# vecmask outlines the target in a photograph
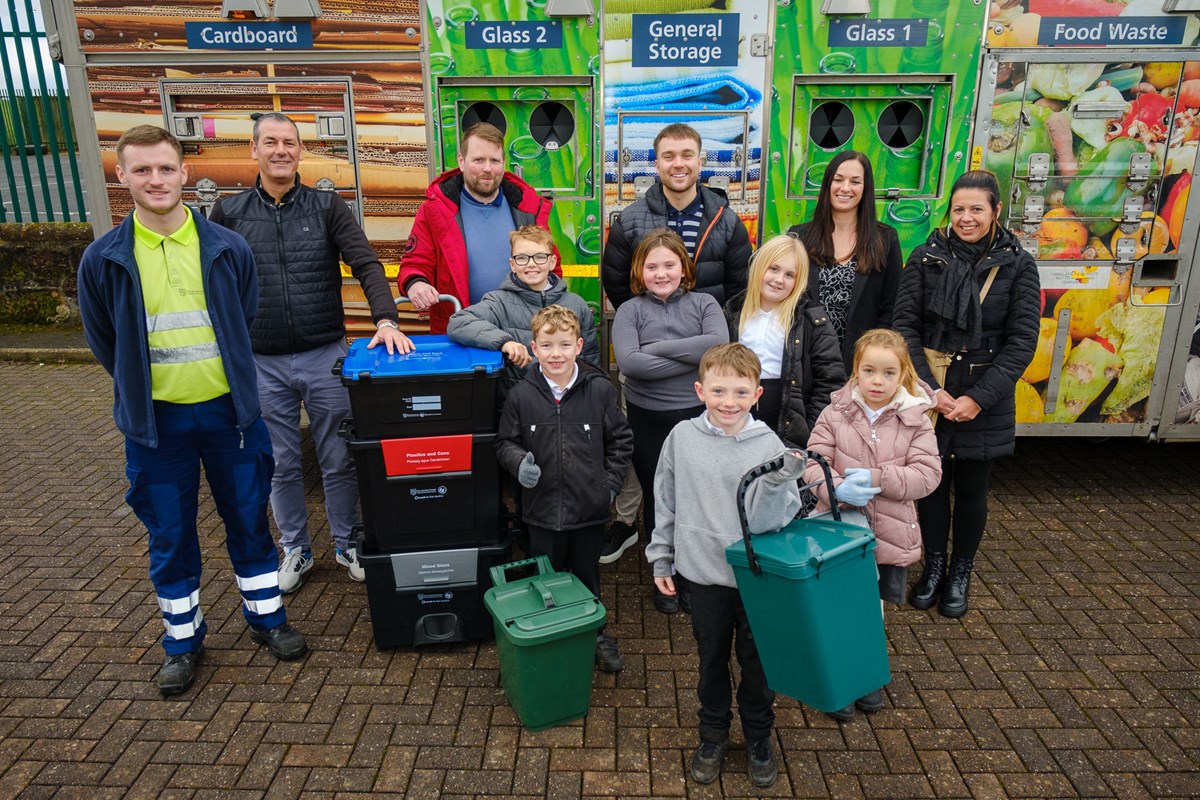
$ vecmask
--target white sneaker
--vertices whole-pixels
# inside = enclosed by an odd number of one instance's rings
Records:
[[[365,572],[357,558],[357,550],[354,546],[344,549],[336,549],[336,561],[341,565],[347,567],[350,578],[357,582],[365,582]]]
[[[296,590],[302,585],[302,577],[313,567],[313,558],[312,551],[298,547],[284,547],[284,555],[278,571],[278,580],[281,593],[287,594]]]

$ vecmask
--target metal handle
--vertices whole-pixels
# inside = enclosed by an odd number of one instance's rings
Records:
[[[453,305],[455,312],[462,310],[462,305],[458,298],[453,295],[447,294],[439,294],[438,298],[438,302],[449,302]],[[408,297],[401,295],[394,300],[397,306],[407,303],[412,303]]]

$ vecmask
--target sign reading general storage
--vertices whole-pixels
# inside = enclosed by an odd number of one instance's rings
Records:
[[[683,66],[736,66],[738,62],[739,15],[732,13],[708,14],[632,14],[632,67]]]
[[[1104,19],[1069,17],[1043,17],[1040,22],[1037,44],[1044,46],[1085,46],[1108,45],[1124,46],[1143,45],[1182,45],[1187,20],[1182,17],[1141,17],[1132,16]]]
[[[556,22],[519,21],[505,22],[473,22],[465,28],[465,44],[468,49],[488,49],[507,48],[530,49],[561,48],[563,44],[563,28]]]
[[[231,22],[185,22],[188,49],[255,50],[290,50],[313,49],[311,22],[280,22],[276,21],[258,22],[235,21]]]
[[[925,47],[928,42],[929,21],[925,19],[909,19],[885,19],[844,21],[836,18],[829,24],[827,43],[829,47]]]

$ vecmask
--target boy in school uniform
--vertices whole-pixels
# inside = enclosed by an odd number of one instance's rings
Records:
[[[531,350],[538,364],[507,394],[495,447],[501,466],[516,477],[522,489],[522,515],[528,529],[531,555],[547,555],[555,570],[571,570],[596,597],[600,596],[599,558],[612,499],[622,486],[632,458],[633,435],[619,406],[616,388],[599,367],[577,360],[584,347],[577,313],[561,305],[550,305],[533,316]],[[603,672],[619,672],[625,664],[615,641],[601,629],[597,636],[596,663]]]
[[[669,596],[676,594],[672,568],[688,580],[692,595],[692,626],[699,657],[699,747],[691,760],[691,775],[701,785],[716,781],[729,743],[732,698],[730,662],[731,648],[736,655],[742,676],[736,694],[748,756],[747,772],[753,783],[762,789],[773,784],[778,773],[771,743],[775,694],[768,687],[733,573],[724,556],[725,547],[741,538],[736,495],[741,476],[754,467],[784,454],[784,468],[753,482],[744,499],[751,533],[781,529],[801,508],[797,480],[804,472],[804,454],[785,451],[783,443],[767,424],[752,418],[750,410],[761,395],[759,358],[742,344],[732,343],[710,348],[700,360],[696,393],[705,406],[704,414],[676,425],[664,443],[655,477],[656,526],[646,551],[658,590]]]
[[[531,320],[537,312],[551,305],[561,305],[574,312],[580,320],[580,333],[583,343],[582,359],[600,367],[600,352],[594,314],[582,297],[567,290],[565,281],[552,272],[557,263],[553,238],[549,232],[535,225],[529,225],[510,232],[510,273],[499,287],[484,294],[480,301],[458,311],[448,321],[447,336],[457,344],[503,352],[508,362],[501,380],[501,391],[505,392],[521,381],[522,373],[536,358],[525,345],[529,337]]]

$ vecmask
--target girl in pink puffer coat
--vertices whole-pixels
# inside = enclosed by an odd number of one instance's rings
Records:
[[[903,338],[893,330],[876,329],[866,332],[856,343],[852,375],[847,385],[833,393],[830,405],[823,410],[809,439],[808,448],[827,458],[833,470],[837,499],[848,505],[865,505],[853,500],[866,498],[865,511],[877,538],[876,559],[881,568],[881,590],[884,586],[886,567],[904,568],[921,559],[921,538],[914,501],[930,494],[940,482],[941,462],[928,412],[933,404],[927,386],[918,380]],[[904,574],[887,582],[898,583],[898,592],[882,599],[903,603]],[[806,481],[821,481],[820,466],[812,463],[805,474]],[[868,487],[866,493],[840,487],[845,479]],[[823,508],[828,508],[829,499],[823,486],[819,492]]]
[[[836,502],[863,508],[876,537],[876,552],[881,600],[904,603],[907,567],[921,558],[921,535],[914,501],[933,493],[941,480],[941,461],[929,413],[933,403],[927,386],[918,380],[905,340],[893,330],[873,329],[863,334],[856,343],[852,374],[847,385],[833,393],[831,403],[821,413],[809,438],[807,448],[826,458],[833,472]],[[883,707],[882,690],[876,690],[848,707],[829,715],[842,721],[852,718],[856,707],[871,712]],[[818,484],[819,510],[828,509],[830,502],[820,466],[812,461],[806,471],[803,482]]]

